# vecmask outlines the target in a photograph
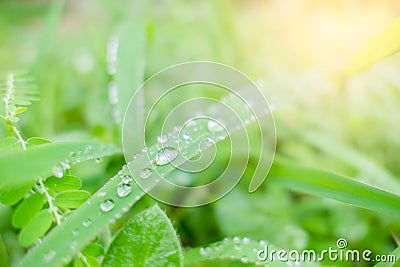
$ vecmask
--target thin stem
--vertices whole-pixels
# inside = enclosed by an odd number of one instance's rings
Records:
[[[58,212],[58,210],[56,206],[54,205],[52,196],[48,193],[47,189],[43,183],[43,181],[41,177],[39,177],[38,182],[40,186],[40,190],[46,197],[47,201],[49,205],[49,209],[54,215],[57,225],[61,224],[61,216]]]

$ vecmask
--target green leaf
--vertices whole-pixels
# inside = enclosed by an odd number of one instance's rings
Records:
[[[293,163],[286,162],[281,159],[276,159],[274,164],[271,169],[269,176],[271,177],[270,182],[277,183],[293,190],[302,192],[322,197],[326,197],[375,211],[384,213],[391,216],[400,217],[400,196],[385,191],[341,175],[311,168],[300,166]]]
[[[361,71],[369,67],[375,63],[393,54],[398,52],[400,49],[400,18],[398,18],[388,25],[366,43],[362,46],[360,50],[354,55],[349,64],[347,72],[351,75]]]
[[[382,167],[372,160],[367,157],[360,154],[339,141],[317,132],[308,131],[301,135],[312,145],[323,151],[327,154],[333,156],[338,161],[342,162],[347,165],[355,168],[360,172],[362,181],[363,181],[373,186],[379,187],[395,194],[400,194],[400,181]]]
[[[82,252],[83,254],[92,256],[96,257],[100,256],[104,254],[104,247],[97,243],[92,243],[82,250]]]
[[[380,262],[373,266],[376,267],[390,267],[399,266],[397,265],[400,261],[400,246],[394,250],[394,251],[389,254],[392,255],[397,259],[397,260],[393,262]]]
[[[183,266],[181,249],[180,244],[172,225],[165,213],[156,205],[155,206],[141,213],[133,218],[116,237],[111,245],[103,262],[103,266],[127,266]]]
[[[96,267],[100,266],[100,264],[99,260],[95,257],[88,255],[86,257],[85,255],[86,261],[90,267]]]
[[[0,191],[0,202],[6,205],[13,205],[20,201],[29,191],[32,187],[34,183],[28,183],[30,184],[20,185],[5,185]]]
[[[32,146],[45,144],[52,143],[52,141],[44,138],[36,137],[32,137],[27,139],[27,146]]]
[[[90,197],[90,193],[86,191],[82,190],[67,190],[69,191],[64,191],[57,194],[55,197],[54,203],[58,206],[62,208],[69,208],[73,209],[77,208],[83,203]]]
[[[11,148],[19,148],[20,146],[17,138],[15,137],[7,137],[0,139],[0,149]]]
[[[47,209],[43,210],[34,216],[30,221],[30,222],[23,227],[19,235],[19,239],[20,243],[24,246],[28,246],[32,245],[49,230],[52,224],[53,220],[53,216],[51,212]]]
[[[8,267],[11,266],[10,263],[8,255],[3,242],[1,235],[0,236],[0,266],[4,267]]]
[[[75,176],[69,175],[65,175],[61,178],[60,178],[52,176],[47,178],[44,183],[46,187],[53,190],[58,192],[62,191],[71,190],[77,190],[81,188],[82,187],[82,183],[81,179]]]
[[[276,266],[280,267],[295,266],[319,266],[318,264],[309,262],[296,262],[292,261],[288,258],[287,262],[276,260],[272,261],[268,258],[264,260],[266,250],[270,252],[274,250],[279,252],[280,248],[279,248],[267,242],[262,240],[258,242],[250,239],[246,237],[242,238],[238,237],[226,238],[222,241],[214,243],[204,247],[197,248],[186,250],[184,253],[185,265],[191,265],[198,264],[205,261],[222,260],[235,260],[247,264],[251,264],[259,266]],[[259,253],[261,259],[257,258]]]
[[[39,212],[42,208],[44,204],[45,199],[44,195],[37,193],[35,193],[24,200],[16,209],[13,215],[12,223],[14,227],[19,228],[20,228],[27,224],[31,218]]]
[[[17,115],[22,113],[26,111],[27,110],[29,109],[25,107],[19,107],[15,110],[15,114]]]
[[[14,183],[24,183],[36,180],[38,176],[47,177],[51,175],[54,167],[67,160],[71,164],[77,163],[83,161],[102,157],[118,153],[121,151],[114,146],[110,145],[107,146],[103,144],[94,142],[62,142],[56,143],[45,144],[28,148],[26,151],[20,150],[7,151],[1,150],[0,153],[0,167],[2,174],[0,177],[0,185]]]

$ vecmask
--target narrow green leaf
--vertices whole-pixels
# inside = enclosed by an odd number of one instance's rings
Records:
[[[391,216],[400,217],[400,196],[382,190],[368,185],[347,177],[337,174],[310,168],[297,165],[293,163],[286,162],[280,159],[277,159],[272,167],[269,175],[271,178],[270,182],[278,183],[293,190],[303,192],[321,197],[325,197],[337,200],[375,211],[384,213]]]
[[[42,237],[49,229],[53,221],[53,216],[51,212],[47,209],[43,210],[34,216],[30,222],[24,226],[19,234],[19,239],[20,243],[24,246],[28,246],[32,245],[36,242],[38,238]]]
[[[20,228],[27,224],[30,220],[35,215],[41,210],[44,204],[45,199],[44,195],[37,193],[35,193],[24,200],[16,209],[13,215],[12,222],[13,226],[17,228]]]
[[[87,267],[80,257],[76,257],[73,261],[73,267]]]
[[[75,176],[69,175],[65,175],[61,178],[59,178],[52,176],[46,179],[44,185],[48,188],[58,192],[69,190],[77,190],[81,188],[82,187],[82,183],[81,179]]]
[[[111,245],[103,262],[103,266],[127,266],[183,266],[182,257],[182,253],[179,241],[172,225],[165,213],[156,205],[133,218],[116,237]]]
[[[54,203],[58,206],[62,208],[69,208],[73,209],[77,208],[83,203],[90,197],[90,193],[86,191],[82,190],[67,190],[69,191],[64,191],[57,194],[55,197]]]
[[[400,261],[400,246],[399,246],[391,253],[389,254],[394,256],[396,260],[395,261],[387,262],[380,262],[373,266],[376,267],[391,267],[398,266],[398,265]]]
[[[294,262],[289,259],[285,262],[277,259],[271,260],[268,255],[272,250],[279,251],[281,249],[267,242],[262,240],[258,242],[245,237],[243,238],[236,237],[234,238],[226,238],[222,241],[211,244],[207,246],[186,250],[184,253],[185,265],[193,265],[201,263],[205,261],[220,260],[232,260],[239,261],[246,264],[251,264],[259,266],[275,266],[279,267],[296,266],[319,266],[318,264],[309,262]]]
[[[30,184],[20,185],[5,185],[0,191],[0,202],[6,205],[13,205],[20,201],[29,191],[32,187],[34,183],[28,183]]]
[[[2,239],[1,234],[0,235],[0,266],[5,267],[11,267],[8,255],[6,250]]]
[[[388,25],[361,47],[361,48],[352,58],[348,67],[348,72],[350,75],[361,71],[369,67],[375,63],[393,54],[398,52],[400,49],[400,18],[398,18]]]
[[[14,183],[24,183],[36,180],[38,176],[47,177],[52,175],[54,167],[67,160],[71,164],[77,163],[83,161],[115,154],[121,151],[114,146],[110,145],[107,146],[103,144],[94,142],[61,142],[57,143],[44,144],[39,146],[30,147],[25,151],[21,150],[5,151],[0,149],[0,167],[2,174],[0,177],[0,185]]]

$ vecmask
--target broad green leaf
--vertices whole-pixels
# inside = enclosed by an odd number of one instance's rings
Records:
[[[44,138],[36,137],[32,137],[27,139],[27,145],[30,146],[40,145],[45,144],[52,143],[52,141]]]
[[[157,206],[157,205],[135,216],[123,229],[116,237],[111,245],[103,262],[103,266],[127,266],[183,266],[182,257],[182,253],[179,241],[172,225],[165,213]]]
[[[37,193],[35,193],[24,200],[15,210],[13,216],[12,223],[14,227],[19,228],[20,228],[27,224],[30,220],[35,215],[41,210],[44,204],[45,199],[44,195]]]
[[[77,190],[81,188],[82,187],[82,183],[81,179],[75,176],[69,175],[64,175],[63,177],[59,178],[52,176],[46,179],[44,183],[46,187],[55,191],[59,192],[69,190]]]
[[[76,163],[87,160],[99,158],[121,152],[115,146],[92,142],[61,142],[59,143],[55,143],[45,144],[28,148],[26,151],[21,150],[7,151],[0,151],[0,169],[2,173],[0,177],[0,185],[14,183],[24,183],[36,180],[38,176],[47,177],[52,175],[54,168],[63,162],[68,161],[70,165]]]
[[[368,185],[347,177],[337,174],[297,165],[293,163],[289,163],[277,158],[271,170],[269,176],[271,177],[270,182],[278,183],[293,190],[303,192],[321,197],[325,197],[337,200],[354,205],[375,211],[384,213],[391,216],[400,217],[400,196],[388,192]]]
[[[82,250],[82,252],[84,255],[88,255],[96,257],[101,256],[103,253],[104,255],[104,249],[100,244],[96,243],[92,243],[87,246],[87,247]]]
[[[19,148],[20,146],[17,138],[15,137],[7,137],[0,139],[0,149],[11,148]]]
[[[0,191],[0,202],[6,205],[13,205],[20,201],[29,191],[32,187],[34,183],[27,183],[29,184],[21,185],[5,185]]]
[[[51,212],[47,209],[38,213],[24,226],[19,234],[19,239],[20,243],[24,246],[30,246],[32,245],[49,230],[52,224],[53,220],[53,216]]]
[[[354,74],[363,70],[369,67],[375,63],[391,55],[400,51],[400,18],[398,18],[384,28],[377,34],[361,47],[361,49],[353,56],[348,67],[348,74]]]
[[[186,250],[184,253],[185,265],[195,265],[205,261],[222,260],[235,260],[246,264],[250,264],[260,266],[286,267],[289,266],[319,266],[318,264],[309,262],[295,262],[289,259],[285,262],[277,259],[271,261],[270,257],[265,254],[269,254],[272,250],[279,251],[279,248],[267,242],[262,240],[258,242],[250,239],[246,237],[242,238],[238,237],[233,238],[226,238],[222,241],[211,244],[207,246]]]
[[[77,208],[83,203],[90,197],[90,193],[86,191],[82,190],[67,190],[56,194],[54,202],[56,205],[62,208],[68,208],[73,209]]]

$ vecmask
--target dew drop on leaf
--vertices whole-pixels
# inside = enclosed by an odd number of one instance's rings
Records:
[[[187,142],[193,141],[192,140],[192,138],[190,134],[186,132],[184,134],[183,132],[182,139]]]
[[[49,251],[48,253],[46,253],[43,255],[44,259],[45,262],[49,262],[56,256],[56,252],[53,250]]]
[[[88,219],[86,220],[81,224],[85,227],[89,227],[91,225],[92,221],[91,219]]]
[[[112,210],[114,208],[115,204],[113,200],[109,199],[105,200],[105,201],[101,203],[100,208],[103,212],[108,212]]]
[[[73,236],[78,236],[79,234],[79,229],[76,229],[72,231]]]
[[[156,164],[160,166],[160,165],[164,165],[169,163],[177,157],[178,153],[178,151],[174,148],[170,147],[166,147],[166,148],[160,150],[155,157]]]
[[[125,175],[121,177],[123,185],[124,184],[128,184],[132,181],[132,177],[129,175]]]
[[[152,175],[153,171],[151,168],[144,168],[139,174],[140,178],[142,179],[146,179],[150,177]]]
[[[62,178],[64,174],[64,170],[61,165],[57,165],[53,167],[52,172],[54,176],[58,178]]]
[[[157,139],[159,143],[166,143],[164,142],[168,141],[168,136],[164,134],[159,136],[158,135]]]
[[[212,120],[209,120],[207,124],[207,129],[211,132],[220,132],[224,130],[224,128],[218,123]]]
[[[117,195],[120,197],[125,197],[129,195],[132,191],[132,186],[128,184],[124,184],[120,185],[117,189]]]

